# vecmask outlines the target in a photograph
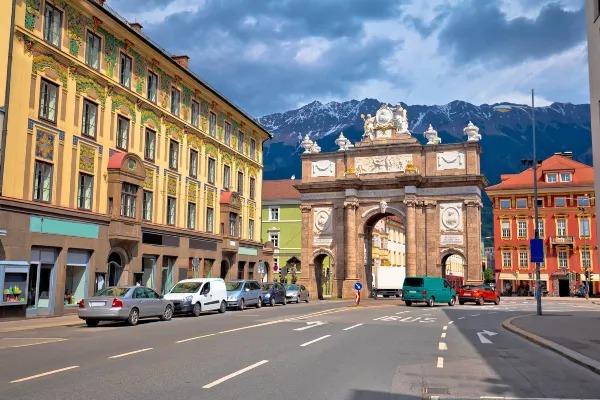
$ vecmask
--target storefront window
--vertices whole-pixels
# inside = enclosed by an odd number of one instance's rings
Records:
[[[214,263],[214,260],[208,259],[204,259],[203,277],[207,278],[211,277],[212,267]]]
[[[150,288],[155,288],[154,282],[155,268],[156,262],[156,258],[152,257],[143,257],[142,262],[142,280],[141,285]]]
[[[7,272],[4,277],[4,281],[3,294],[2,301],[6,303],[25,303],[26,299],[27,277],[27,273],[13,273]]]
[[[85,298],[85,286],[86,265],[67,265],[66,269],[64,303],[67,306],[77,306],[78,302]]]
[[[174,276],[175,264],[176,258],[172,257],[164,257],[164,262],[162,270],[162,277],[161,294],[167,294],[174,285]]]

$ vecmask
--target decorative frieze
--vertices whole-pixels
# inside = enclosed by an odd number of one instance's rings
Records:
[[[94,174],[95,169],[95,155],[96,151],[95,148],[82,144],[81,143],[79,151],[79,166],[80,170]]]
[[[320,160],[318,161],[312,161],[312,177],[335,177],[335,160]]]
[[[441,152],[437,153],[437,171],[447,170],[460,169],[465,169],[465,156],[463,151],[450,151],[446,152]]]
[[[380,156],[360,157],[354,158],[354,166],[358,174],[388,173],[389,172],[404,172],[407,166],[412,163],[412,154],[400,154],[396,155]]]

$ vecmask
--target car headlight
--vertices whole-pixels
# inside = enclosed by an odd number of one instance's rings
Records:
[[[265,293],[264,296],[265,298],[269,298],[271,294],[269,293]]]
[[[236,295],[230,295],[232,296],[228,296],[228,301],[236,301],[238,299]]]
[[[184,297],[183,301],[186,302],[191,302],[193,298],[193,296],[191,295]]]

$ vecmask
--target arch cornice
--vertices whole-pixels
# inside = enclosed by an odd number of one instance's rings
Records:
[[[442,260],[446,257],[452,255],[458,255],[462,257],[465,261],[465,263],[467,259],[465,254],[463,250],[455,248],[444,248],[440,253],[440,260]]]
[[[332,258],[332,264],[334,264],[335,260],[335,258],[332,251],[330,249],[318,248],[313,251],[312,259],[313,258],[312,262],[314,265],[314,259],[319,256],[322,255],[328,256]]]

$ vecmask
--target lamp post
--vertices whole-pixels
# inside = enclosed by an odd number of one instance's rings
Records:
[[[534,94],[534,88],[531,91],[531,107],[532,131],[533,153],[533,174],[534,206],[534,222],[535,226],[534,233],[534,237],[537,241],[539,238],[539,230],[538,217],[539,219],[538,206],[537,173],[538,165],[536,153],[535,115]],[[542,315],[540,269],[540,263],[536,261],[536,295],[537,315]],[[505,105],[496,105],[493,110],[500,112],[509,112],[514,108],[526,110],[526,108],[517,106]]]

